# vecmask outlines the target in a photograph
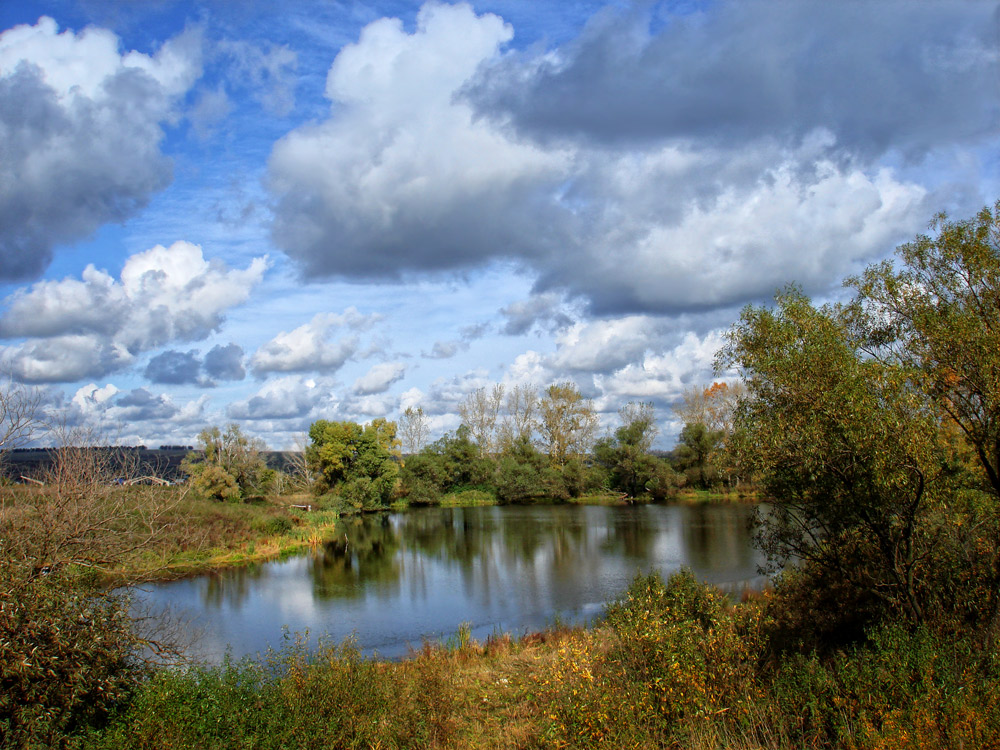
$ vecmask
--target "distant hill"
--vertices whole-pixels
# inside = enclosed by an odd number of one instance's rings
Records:
[[[106,451],[112,454],[111,460],[119,465],[112,469],[134,476],[154,476],[172,482],[184,481],[187,477],[180,469],[182,460],[191,452],[195,452],[191,446],[173,445],[164,445],[153,450],[145,446],[101,447],[88,449],[95,451]],[[54,448],[29,448],[3,451],[0,472],[11,480],[18,481],[22,475],[35,479],[42,477],[50,467],[55,452]],[[286,470],[298,454],[290,451],[267,451],[262,454],[269,467],[279,470]]]

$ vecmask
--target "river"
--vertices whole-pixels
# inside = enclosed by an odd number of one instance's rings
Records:
[[[353,634],[364,653],[397,658],[427,639],[446,640],[465,622],[480,641],[499,631],[518,636],[555,622],[584,623],[600,616],[606,603],[621,594],[636,574],[657,570],[666,575],[686,565],[699,578],[737,594],[744,588],[760,588],[765,580],[756,573],[761,558],[752,546],[749,522],[755,508],[743,505],[660,506],[571,506],[567,505],[413,509],[405,512],[344,519],[336,538],[304,555],[144,587],[136,592],[138,602],[155,611],[165,607],[184,622],[193,642],[189,652],[196,659],[217,663],[227,651],[237,658],[280,647],[285,639],[304,632],[338,642]]]

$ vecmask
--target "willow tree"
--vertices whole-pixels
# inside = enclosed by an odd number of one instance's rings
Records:
[[[946,416],[946,424],[960,433],[976,458],[980,470],[981,486],[992,498],[993,538],[988,552],[993,574],[988,618],[994,630],[1000,629],[1000,535],[997,531],[1000,493],[1000,200],[992,208],[984,207],[973,219],[950,221],[941,213],[931,225],[934,235],[922,235],[897,249],[897,263],[887,261],[870,267],[859,277],[848,280],[858,294],[852,309],[854,326],[862,347],[871,357],[911,373],[916,384]]]
[[[943,435],[938,416],[906,367],[867,356],[854,337],[849,316],[841,308],[816,307],[799,291],[791,288],[778,296],[774,308],[747,307],[730,331],[718,365],[739,367],[748,391],[736,410],[734,443],[742,461],[759,474],[766,493],[777,501],[763,520],[759,535],[764,548],[777,565],[797,560],[819,578],[849,587],[855,602],[864,599],[877,613],[902,612],[912,621],[924,621],[928,611],[928,590],[922,586],[942,521],[935,513],[953,493],[950,445]]]

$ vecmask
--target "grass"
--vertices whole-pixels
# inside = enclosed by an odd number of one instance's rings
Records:
[[[1000,747],[1000,657],[968,640],[888,626],[874,633],[869,643],[827,657],[769,654],[767,599],[736,604],[682,573],[666,584],[656,576],[639,578],[595,629],[559,628],[518,639],[498,634],[479,644],[461,629],[446,647],[427,644],[402,662],[362,659],[353,643],[326,645],[312,653],[296,640],[261,661],[228,662],[218,667],[160,671],[147,681],[106,727],[85,738],[88,748],[491,748],[734,748],[739,749]]]
[[[672,498],[673,502],[684,504],[717,503],[758,503],[761,498],[755,491],[733,490],[715,490],[688,488],[680,488]]]
[[[339,512],[332,510],[304,510],[291,506],[312,504],[316,508],[316,500],[308,495],[291,495],[251,504],[223,503],[184,496],[171,508],[166,519],[166,531],[154,544],[143,549],[125,560],[118,572],[121,577],[173,577],[281,557],[318,544],[336,534]]]

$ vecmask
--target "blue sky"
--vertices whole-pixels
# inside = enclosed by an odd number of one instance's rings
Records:
[[[922,231],[939,210],[961,218],[1000,198],[1000,11],[994,2],[777,2],[530,2],[418,3],[45,0],[0,4],[0,363],[13,379],[38,387],[65,423],[100,428],[127,442],[189,444],[205,425],[235,421],[276,448],[290,447],[313,420],[393,418],[406,406],[424,406],[435,435],[458,426],[457,407],[472,390],[495,383],[546,385],[570,379],[594,401],[607,427],[630,399],[655,402],[663,447],[672,445],[680,428],[670,410],[685,389],[713,381],[712,356],[743,304],[763,302],[793,281],[824,300],[842,295],[841,280]]]

